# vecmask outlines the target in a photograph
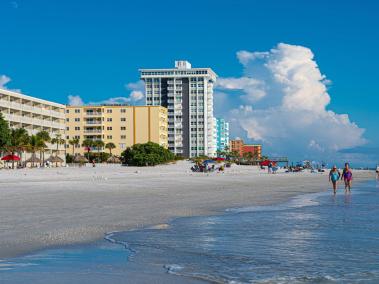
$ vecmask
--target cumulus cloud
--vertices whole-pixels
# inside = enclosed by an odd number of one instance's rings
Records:
[[[326,86],[331,83],[320,71],[311,50],[305,47],[280,43],[274,48],[267,52],[259,52],[239,51],[236,56],[243,67],[243,76],[239,78],[220,78],[217,88],[235,97],[235,91],[242,93],[236,98],[240,106],[234,108],[226,114],[237,131],[234,135],[241,135],[252,140],[264,142],[265,147],[267,152],[306,158],[331,156],[342,149],[351,148],[363,145],[367,142],[363,136],[364,130],[350,120],[348,114],[338,114],[327,108],[331,99]]]
[[[11,78],[5,75],[0,75],[0,89],[4,89],[9,90],[14,92],[18,92],[21,93],[21,90],[19,89],[10,89],[6,86],[11,80]]]
[[[92,101],[88,102],[89,105],[112,104],[130,104],[137,105],[143,101],[144,97],[144,86],[143,81],[139,81],[135,82],[129,83],[125,85],[126,90],[130,92],[128,96],[125,96],[111,97],[104,100],[98,101]],[[80,96],[73,96],[69,95],[68,97],[68,101],[70,105],[84,105],[86,104]]]
[[[68,97],[68,104],[71,105],[76,106],[80,106],[84,105],[84,103],[81,97],[80,96],[70,95]]]

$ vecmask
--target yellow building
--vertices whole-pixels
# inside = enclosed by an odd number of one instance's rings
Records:
[[[115,105],[104,105],[100,106],[66,106],[66,142],[67,152],[72,154],[73,146],[68,143],[68,141],[78,137],[80,141],[74,148],[74,153],[84,154],[85,150],[81,143],[86,139],[97,140],[101,140],[106,144],[110,142],[114,143],[116,148],[112,150],[112,154],[119,156],[126,148],[138,143],[154,142],[166,148],[168,147],[168,134],[167,129],[168,125],[167,112],[166,108],[159,106],[137,106]],[[106,148],[101,151],[109,151]]]

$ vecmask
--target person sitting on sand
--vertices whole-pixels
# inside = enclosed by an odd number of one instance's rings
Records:
[[[341,175],[336,166],[334,165],[329,174],[329,182],[332,182],[333,186],[333,190],[335,196],[337,188],[337,183]]]
[[[351,192],[351,186],[353,177],[352,172],[350,168],[348,163],[345,163],[345,167],[342,174],[341,179],[342,180],[343,178],[345,185],[345,193],[347,193],[347,191]]]

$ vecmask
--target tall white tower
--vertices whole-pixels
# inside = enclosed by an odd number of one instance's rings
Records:
[[[213,107],[213,87],[217,77],[216,73],[210,68],[192,68],[191,64],[187,61],[175,61],[175,68],[165,69],[140,69],[140,77],[145,83],[146,105],[160,105],[168,108],[168,138],[169,148],[173,153],[187,157],[194,157],[203,155],[210,156],[215,156],[216,143],[213,133],[214,126]]]

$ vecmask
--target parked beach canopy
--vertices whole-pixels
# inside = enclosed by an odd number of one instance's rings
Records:
[[[2,156],[1,160],[6,161],[20,161],[21,159],[19,156],[15,155],[7,155],[3,157]]]

